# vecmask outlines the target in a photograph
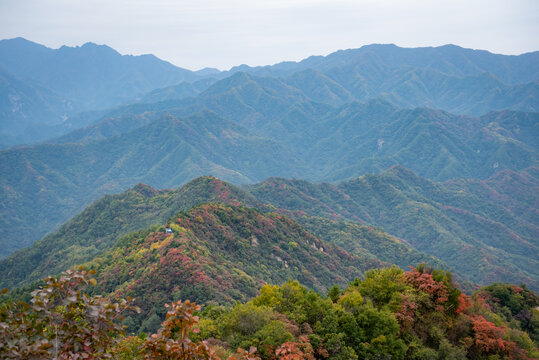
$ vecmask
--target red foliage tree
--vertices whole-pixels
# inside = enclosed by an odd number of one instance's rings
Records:
[[[446,285],[442,282],[438,282],[434,280],[432,274],[425,272],[421,272],[416,269],[412,267],[412,271],[406,272],[404,276],[405,281],[412,286],[418,290],[428,293],[437,311],[444,312],[443,304],[448,301],[449,297],[449,293]]]
[[[277,359],[286,360],[314,360],[313,349],[311,345],[308,337],[303,335],[299,337],[300,342],[286,342],[277,348],[275,352]]]
[[[505,349],[505,345],[502,336],[504,332],[502,328],[497,327],[494,323],[488,321],[482,316],[477,316],[477,315],[472,318],[472,327],[474,331],[474,343],[482,352],[486,353],[490,353],[503,352]]]
[[[458,306],[455,312],[457,314],[466,312],[472,305],[472,299],[468,296],[463,293],[459,295],[458,302]]]
[[[493,323],[487,320],[482,316],[476,315],[472,317],[472,326],[474,333],[474,344],[478,352],[484,354],[499,355],[506,356],[510,359],[528,359],[525,351],[519,347],[515,342],[504,340],[503,337],[505,329],[497,326]]]

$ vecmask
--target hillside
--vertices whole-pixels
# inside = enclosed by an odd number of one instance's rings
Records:
[[[218,80],[214,78],[206,78],[191,82],[182,82],[176,85],[156,89],[143,96],[139,101],[141,103],[154,103],[172,100],[177,100],[196,96],[205,90]]]
[[[56,145],[48,144],[0,152],[1,194],[0,219],[0,238],[6,243],[0,254],[4,256],[18,248],[29,245],[66,221],[74,214],[104,194],[121,191],[141,182],[162,188],[178,186],[195,177],[207,174],[214,174],[230,181],[243,182],[260,180],[273,174],[292,176],[299,174],[299,167],[290,152],[275,142],[252,135],[243,128],[206,111],[182,119],[167,116],[112,140],[92,143],[87,145],[69,144]],[[31,221],[32,227],[26,226]]]
[[[180,189],[159,191],[147,186],[140,185],[122,194],[105,197],[85,210],[52,234],[37,242],[31,248],[21,250],[0,262],[1,286],[20,286],[36,280],[44,273],[57,273],[75,264],[88,261],[110,248],[119,237],[131,231],[141,230],[152,224],[161,224],[180,210],[186,210],[200,203],[211,202],[230,204],[243,204],[263,212],[277,212],[295,220],[325,242],[337,245],[352,254],[404,267],[423,262],[448,269],[459,276],[459,280],[485,284],[495,281],[508,281],[527,284],[531,288],[537,288],[536,280],[539,270],[539,265],[534,255],[538,252],[537,236],[538,230],[532,215],[519,215],[512,206],[519,197],[528,197],[528,202],[518,202],[521,214],[533,214],[537,212],[534,185],[538,181],[526,172],[521,176],[515,173],[511,185],[506,185],[513,193],[512,200],[505,203],[496,200],[500,195],[490,191],[488,187],[476,189],[473,181],[451,181],[444,183],[431,182],[401,167],[395,167],[379,175],[369,175],[336,184],[315,184],[304,181],[271,178],[261,183],[240,188],[210,177],[196,179]],[[483,183],[496,182],[506,172],[501,172]],[[461,184],[468,184],[469,190]]]
[[[485,178],[502,169],[520,170],[536,164],[539,145],[536,140],[539,133],[537,112],[497,111],[478,118],[455,115],[441,111],[424,108],[410,109],[399,108],[386,101],[374,100],[364,103],[354,102],[335,107],[315,102],[302,92],[279,79],[262,78],[241,72],[212,85],[195,98],[139,105],[118,110],[105,121],[63,138],[59,142],[86,142],[119,136],[147,123],[139,122],[138,118],[155,118],[167,114],[182,116],[206,109],[216,112],[220,116],[240,125],[256,135],[270,139],[294,150],[294,158],[306,165],[304,178],[317,181],[337,181],[373,172],[379,172],[394,164],[402,165],[432,179],[441,180],[458,177],[474,177]],[[108,131],[112,121],[116,131]]]
[[[138,281],[103,298],[103,288],[116,279],[97,277],[106,283],[96,287],[95,270],[87,271],[81,268],[64,272],[60,276],[46,278],[42,286],[33,292],[30,302],[14,301],[13,292],[0,295],[0,299],[10,299],[1,304],[3,325],[1,329],[5,346],[0,347],[0,357],[9,359],[13,354],[24,353],[26,358],[59,356],[105,357],[125,359],[166,358],[229,360],[357,359],[388,358],[401,360],[437,359],[441,358],[481,360],[487,357],[526,360],[538,358],[536,317],[539,297],[527,288],[509,284],[494,283],[469,296],[462,293],[449,272],[420,265],[406,272],[397,268],[372,269],[343,288],[335,284],[324,294],[303,286],[297,281],[290,280],[280,285],[264,284],[256,296],[246,302],[198,304],[186,299],[175,300],[161,308],[151,307],[155,301],[171,298],[161,292],[172,283],[195,272],[195,286],[189,286],[190,279],[172,289],[175,297],[184,295],[205,298],[219,297],[220,293],[203,286],[216,281],[205,277],[207,268],[199,270],[191,260],[214,264],[205,252],[190,251],[189,230],[171,223],[182,235],[171,233],[164,238],[155,232],[138,243],[145,243],[135,255],[127,257],[124,261],[152,265],[142,270],[158,279],[152,283],[141,275],[140,268],[130,270]],[[242,209],[219,208],[215,214],[228,224],[229,214],[245,213]],[[249,283],[234,283],[238,295],[249,290]],[[62,325],[62,331],[50,338],[50,329]],[[135,293],[138,299],[121,298],[123,292]],[[260,245],[257,239],[248,249],[254,254]],[[150,259],[163,254],[159,265]],[[125,327],[134,332],[129,336],[120,330]],[[294,243],[293,255],[300,253],[298,244]],[[260,219],[247,216],[251,225]],[[248,274],[240,273],[241,280],[248,280]],[[125,313],[127,317],[116,318],[118,313]],[[195,220],[200,224],[203,219],[200,214]],[[235,221],[234,230],[243,226]],[[276,229],[285,227],[272,222]],[[228,266],[223,274],[228,277]],[[224,280],[220,273],[216,279]],[[211,216],[212,209],[205,208]]]
[[[75,265],[87,262],[102,255],[116,244],[116,240],[130,232],[143,230],[151,225],[164,223],[179,211],[186,211],[199,204],[211,202],[216,203],[249,206],[265,213],[277,210],[256,200],[252,195],[242,189],[212,177],[201,177],[190,182],[181,188],[173,190],[157,190],[145,185],[140,184],[122,194],[106,196],[94,203],[64,225],[56,232],[35,243],[29,248],[20,250],[0,262],[0,286],[11,288],[27,285],[41,278],[43,273],[56,274]],[[418,252],[400,240],[378,230],[351,222],[336,222],[320,218],[300,216],[288,213],[302,223],[304,227],[329,244],[335,244],[351,253],[371,261],[396,264],[404,268],[420,262],[427,262],[434,265],[448,267],[447,265],[434,258]]]
[[[343,285],[353,279],[362,275],[367,269],[384,265],[380,261],[350,254],[335,246],[322,241],[294,222],[281,215],[273,214],[265,215],[251,208],[229,205],[205,204],[181,213],[165,224],[174,231],[170,234],[165,232],[165,225],[125,236],[112,248],[91,262],[89,266],[99,272],[100,285],[94,290],[103,293],[112,293],[116,296],[127,296],[138,297],[137,304],[143,311],[143,319],[162,311],[162,304],[184,297],[202,303],[215,302],[223,304],[247,299],[255,295],[260,287],[266,283],[280,283],[292,279],[298,279],[311,288],[324,292],[334,283]]]
[[[179,189],[171,190],[157,190],[146,185],[140,184],[121,194],[105,196],[88,207],[65,224],[57,231],[34,243],[31,247],[20,250],[0,263],[0,273],[5,274],[2,281],[3,286],[10,288],[31,282],[41,278],[43,273],[56,274],[75,265],[86,262],[113,246],[119,237],[133,231],[139,231],[152,225],[163,223],[179,211],[186,211],[200,203],[222,201],[226,203],[241,201],[245,204],[252,204],[256,202],[242,191],[225,183],[214,181],[210,178],[198,178]]]
[[[512,131],[501,132],[506,129],[497,122],[487,123],[486,119],[455,116],[444,112],[425,109],[406,110],[394,107],[388,103],[375,101],[364,104],[352,104],[344,107],[336,114],[316,124],[312,132],[318,135],[308,155],[313,168],[321,170],[318,180],[335,181],[352,178],[368,173],[378,173],[393,165],[399,165],[409,168],[422,176],[435,180],[444,180],[457,177],[468,177],[485,178],[502,169],[520,170],[537,162],[537,142],[525,143],[518,140]],[[537,123],[537,113],[500,114],[498,122],[506,116],[520,119],[531,118]],[[503,130],[493,134],[488,126],[497,127]],[[531,129],[534,133],[538,129]]]
[[[518,173],[508,170],[501,171],[495,174],[490,178],[484,180],[474,179],[456,179],[445,182],[445,185],[456,190],[463,190],[472,194],[485,201],[494,202],[501,204],[517,216],[534,226],[536,230],[539,223],[539,214],[533,210],[538,208],[537,195],[539,192],[538,167],[532,167]]]
[[[396,265],[402,269],[407,269],[414,264],[424,263],[434,267],[451,269],[458,278],[462,285],[469,285],[465,275],[461,274],[458,268],[452,267],[434,256],[430,256],[420,251],[409,245],[407,241],[389,234],[380,228],[349,221],[335,220],[320,217],[301,215],[297,213],[279,209],[278,211],[288,215],[318,237],[323,240],[329,243],[334,244],[355,255],[367,257]]]
[[[249,192],[262,202],[300,214],[314,215],[328,218],[347,219],[379,226],[389,233],[405,240],[414,248],[438,258],[465,274],[467,278],[480,284],[487,284],[493,281],[505,281],[528,284],[532,288],[538,287],[539,264],[536,257],[539,245],[537,239],[538,230],[536,224],[516,215],[501,203],[466,192],[462,187],[456,190],[420,177],[401,167],[394,167],[379,175],[368,175],[336,184],[313,184],[303,181],[273,178],[261,183],[247,187]],[[521,193],[515,189],[520,195],[532,198],[526,212],[537,213],[537,191]],[[520,187],[523,192],[527,187]]]

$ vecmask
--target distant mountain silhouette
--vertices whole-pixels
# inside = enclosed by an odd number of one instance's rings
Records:
[[[327,56],[313,56],[299,62],[285,62],[270,66],[254,67],[242,65],[223,72],[209,68],[194,72],[176,67],[151,55],[133,56],[120,54],[106,45],[86,44],[82,46],[51,49],[21,38],[0,41],[0,66],[5,73],[3,77],[10,77],[33,88],[33,92],[24,91],[13,81],[5,81],[0,96],[0,111],[10,116],[1,119],[3,138],[0,144],[4,148],[12,145],[36,143],[62,135],[100,120],[104,114],[96,111],[127,104],[169,102],[198,96],[219,79],[225,79],[236,73],[247,73],[258,78],[274,78],[281,86],[277,91],[293,92],[319,104],[338,106],[355,101],[364,102],[380,98],[405,108],[425,107],[440,109],[457,114],[480,116],[492,111],[509,109],[533,112],[539,110],[539,52],[514,56],[497,55],[484,51],[465,49],[452,45],[430,48],[401,48],[394,45],[369,45],[356,49],[338,51]],[[28,99],[12,106],[15,98]]]

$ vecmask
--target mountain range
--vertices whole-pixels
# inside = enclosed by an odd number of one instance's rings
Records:
[[[160,188],[177,187],[198,176],[210,174],[235,183],[257,182],[272,176],[303,178],[312,181],[338,181],[353,178],[368,173],[377,173],[397,164],[409,168],[421,176],[436,180],[445,180],[458,177],[486,178],[503,169],[518,171],[537,165],[538,113],[507,111],[492,113],[479,118],[454,115],[438,110],[420,108],[411,110],[399,108],[383,100],[373,100],[367,103],[352,102],[337,108],[311,101],[302,93],[278,79],[254,77],[245,73],[239,73],[215,83],[195,98],[149,104],[136,104],[119,109],[101,121],[42,145],[9,149],[0,152],[0,204],[0,238],[6,239],[3,256],[42,237],[104,194],[122,191],[141,182]]]
[[[212,177],[203,177],[192,181],[181,188],[172,190],[159,190],[140,184],[122,194],[104,197],[90,206],[59,229],[56,233],[49,235],[29,248],[18,251],[0,262],[0,286],[10,287],[27,285],[41,277],[43,273],[57,273],[69,267],[103,257],[111,249],[119,246],[116,241],[132,231],[138,239],[137,231],[145,231],[150,225],[171,222],[178,211],[188,211],[199,204],[221,204],[256,209],[263,214],[280,214],[297,222],[314,236],[355,256],[362,258],[362,263],[377,266],[384,264],[397,264],[403,268],[423,262],[451,269],[465,286],[469,283],[486,284],[496,281],[507,281],[526,284],[532,288],[537,288],[538,263],[535,255],[538,251],[536,222],[515,215],[510,203],[497,201],[510,195],[504,188],[537,194],[538,181],[530,176],[536,169],[520,174],[505,171],[480,184],[491,189],[498,188],[498,192],[489,191],[489,196],[485,196],[484,189],[472,180],[454,180],[444,183],[437,183],[426,180],[401,167],[395,167],[379,175],[369,175],[336,184],[313,184],[305,181],[271,178],[259,184],[238,187]],[[535,203],[530,202],[525,212],[536,213]]]
[[[75,264],[86,263],[103,270],[105,278],[119,277],[105,291],[126,293],[127,286],[149,286],[146,268],[158,271],[150,276],[167,278],[158,261],[181,248],[200,261],[188,269],[176,269],[186,276],[194,276],[202,265],[234,269],[227,280],[248,283],[245,293],[225,287],[214,294],[217,301],[247,300],[263,282],[296,279],[320,291],[335,283],[344,284],[370,268],[395,264],[403,268],[423,262],[451,270],[467,289],[497,281],[523,283],[536,290],[539,286],[538,240],[539,51],[512,57],[452,46],[406,49],[391,45],[375,45],[263,67],[238,66],[226,71],[207,69],[195,72],[176,67],[151,55],[124,56],[104,45],[91,44],[53,49],[19,38],[0,41],[0,186],[0,286],[27,287],[47,273],[56,274]],[[244,251],[259,265],[239,264],[238,251]],[[278,224],[254,239],[249,234],[268,223]],[[116,264],[123,258],[131,259],[120,276]],[[165,288],[158,299],[165,300],[172,290]],[[172,242],[164,228],[175,228]],[[305,262],[321,263],[317,268],[306,267]],[[137,268],[142,269],[134,279],[128,279]],[[216,275],[203,271],[213,281]]]
[[[364,102],[375,99],[382,99],[405,108],[428,107],[462,115],[481,116],[491,111],[504,110],[537,111],[538,103],[539,56],[537,52],[514,56],[501,55],[449,45],[433,48],[401,48],[394,45],[372,44],[359,49],[341,50],[326,56],[313,56],[299,62],[285,62],[270,66],[254,67],[242,65],[223,72],[213,69],[191,71],[174,66],[151,55],[134,56],[122,55],[107,46],[88,43],[78,47],[49,48],[22,38],[0,40],[0,70],[3,80],[3,88],[0,94],[0,113],[10,115],[2,118],[0,129],[2,136],[1,147],[41,142],[85,126],[102,118],[103,113],[88,114],[88,111],[103,110],[124,104],[173,100],[197,96],[217,80],[242,72],[257,76],[279,79],[302,93],[312,101],[337,106],[354,101]],[[40,126],[40,132],[34,132],[35,126]],[[79,114],[84,111],[83,120]]]
[[[64,46],[54,50],[22,38],[0,41],[0,75],[2,83],[0,112],[3,116],[0,126],[0,133],[3,139],[0,145],[5,146],[21,143],[41,141],[71,131],[74,127],[86,125],[77,121],[79,112],[94,110],[100,110],[132,101],[155,89],[199,78],[194,72],[179,68],[152,55],[134,56],[123,56],[108,46],[87,43],[79,47]],[[34,134],[36,125],[46,130],[45,134]]]

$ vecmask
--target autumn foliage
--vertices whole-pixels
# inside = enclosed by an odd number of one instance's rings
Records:
[[[126,311],[139,311],[136,307],[132,306],[130,298],[113,302],[101,296],[90,296],[82,291],[84,287],[97,284],[91,276],[93,271],[87,272],[81,268],[67,271],[58,277],[49,277],[45,279],[45,285],[31,293],[32,297],[30,304],[23,302],[14,303],[9,301],[0,305],[0,359],[40,359],[45,358],[66,359],[97,359],[112,358],[112,349],[125,333],[121,323],[123,319],[122,314]]]
[[[179,300],[165,306],[167,313],[158,330],[152,335],[126,336],[122,324],[124,313],[136,313],[139,309],[132,305],[132,299],[112,301],[106,297],[87,295],[86,290],[95,289],[96,281],[91,277],[92,273],[81,269],[71,270],[58,277],[48,277],[43,286],[32,292],[30,303],[6,301],[0,307],[0,359],[129,359],[148,360],[169,359],[188,360],[320,360],[399,359],[403,360],[440,359],[533,359],[539,356],[536,346],[528,334],[534,334],[536,322],[527,322],[528,332],[523,331],[517,320],[506,322],[492,310],[489,301],[500,305],[502,294],[510,294],[504,301],[512,307],[516,314],[523,314],[535,305],[535,295],[525,288],[499,285],[482,289],[472,297],[460,293],[450,274],[420,265],[406,273],[396,267],[368,271],[363,279],[357,279],[342,290],[335,285],[325,297],[293,281],[280,286],[264,285],[258,296],[246,303],[238,303],[229,308],[217,305],[202,307],[188,300]]]
[[[145,355],[144,359],[151,360],[165,359],[178,360],[222,360],[209,345],[204,341],[197,342],[193,341],[188,337],[190,333],[197,333],[198,329],[194,326],[199,322],[199,317],[193,314],[200,311],[201,307],[187,300],[183,303],[181,300],[170,305],[166,304],[165,306],[170,309],[166,314],[166,318],[158,332],[154,334],[145,342],[144,347]],[[248,351],[239,348],[236,353],[226,358],[229,360],[260,360],[255,354],[257,349],[253,347]]]

